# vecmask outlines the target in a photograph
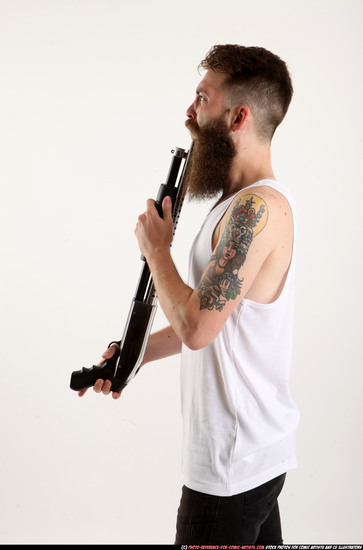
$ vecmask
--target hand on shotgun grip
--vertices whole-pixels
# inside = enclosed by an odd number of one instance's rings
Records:
[[[120,342],[111,342],[107,349],[102,356],[103,360],[97,365],[95,365],[90,368],[82,368],[84,369],[72,372],[70,387],[74,390],[78,391],[80,396],[84,395],[89,387],[93,387],[97,393],[110,393],[107,390],[111,383],[107,384],[106,381],[112,381],[115,373],[120,350]]]

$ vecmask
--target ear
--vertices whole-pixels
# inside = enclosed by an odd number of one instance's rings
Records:
[[[240,105],[235,108],[232,114],[232,119],[231,130],[234,131],[240,130],[250,116],[250,108],[246,105]]]

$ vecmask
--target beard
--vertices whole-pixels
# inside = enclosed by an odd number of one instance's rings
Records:
[[[188,195],[190,200],[195,200],[210,199],[220,194],[228,181],[233,159],[237,152],[235,146],[230,137],[228,127],[223,115],[209,122],[201,128],[198,125],[193,119],[188,119],[185,123],[191,134],[194,141],[192,150],[185,177],[185,182]]]

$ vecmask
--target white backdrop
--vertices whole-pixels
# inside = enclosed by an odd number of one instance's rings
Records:
[[[180,495],[180,458],[181,432],[178,358],[150,365],[128,387],[119,401],[90,392],[81,400],[69,388],[70,373],[97,361],[110,340],[120,338],[141,267],[133,226],[148,197],[154,197],[165,177],[173,146],[189,148],[189,136],[184,127],[185,113],[200,79],[196,67],[213,43],[261,45],[284,57],[290,67],[296,92],[289,114],[275,137],[273,152],[275,175],[294,192],[299,211],[299,251],[292,391],[301,413],[298,441],[299,468],[289,475],[281,500],[285,543],[362,543],[362,457],[362,226],[362,67],[363,5],[361,0],[226,0],[218,2],[188,0],[176,3],[165,0],[0,0],[0,49],[1,307],[0,544],[173,543],[176,512]],[[176,263],[182,277],[186,276],[188,249],[208,207],[185,204],[173,248]],[[163,327],[166,322],[159,308],[154,328]]]

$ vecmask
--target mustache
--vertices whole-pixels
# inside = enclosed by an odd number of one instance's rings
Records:
[[[192,136],[197,138],[201,136],[202,133],[200,128],[197,122],[191,118],[189,118],[185,121],[185,125],[192,135]]]

